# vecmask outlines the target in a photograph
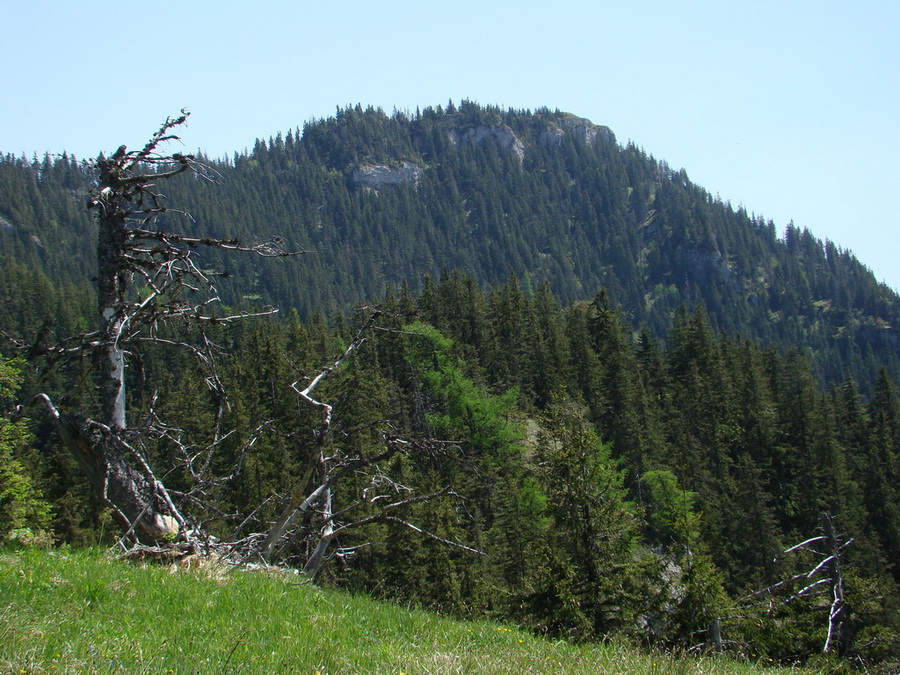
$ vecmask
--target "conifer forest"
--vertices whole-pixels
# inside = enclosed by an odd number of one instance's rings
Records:
[[[297,567],[313,581],[454,615],[500,617],[542,633],[579,642],[621,637],[649,648],[726,652],[795,664],[825,654],[848,666],[891,672],[900,658],[900,300],[848,251],[790,223],[785,229],[711,195],[642,148],[618,143],[612,130],[557,110],[510,111],[466,102],[400,113],[356,106],[255,143],[252,149],[223,158],[178,153],[183,117],[166,121],[142,150],[122,147],[108,158],[0,156],[0,540],[224,554],[237,560]]]

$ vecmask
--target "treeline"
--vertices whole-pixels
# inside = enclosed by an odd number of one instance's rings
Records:
[[[653,644],[719,647],[789,662],[821,652],[826,639],[831,595],[800,595],[788,601],[806,582],[780,583],[816,567],[809,554],[782,555],[790,546],[821,533],[823,514],[830,514],[842,542],[853,540],[840,554],[846,604],[840,648],[847,657],[890,662],[897,658],[900,540],[900,403],[896,381],[882,369],[867,402],[852,379],[824,392],[802,352],[778,350],[714,331],[703,309],[678,308],[664,336],[634,331],[605,290],[590,300],[561,305],[546,283],[529,292],[516,276],[486,292],[467,274],[451,273],[425,281],[421,293],[397,286],[378,303],[384,315],[361,349],[317,394],[335,408],[329,451],[376,454],[385,423],[403,437],[447,441],[439,450],[401,454],[390,459],[398,500],[407,488],[423,495],[449,488],[453,494],[413,505],[408,519],[423,532],[386,520],[343,535],[323,576],[332,583],[452,613],[501,615],[543,632],[581,640],[621,634]],[[307,381],[343,351],[360,317],[326,320],[290,312],[286,316],[217,327],[208,335],[221,349],[219,371],[230,397],[222,418],[202,373],[188,355],[150,351],[132,372],[131,407],[138,417],[153,396],[156,414],[190,438],[211,436],[217,425],[234,433],[223,439],[212,470],[234,478],[210,488],[215,504],[204,526],[224,539],[235,536],[248,515],[271,523],[307,465],[320,412],[291,395],[291,382]],[[54,507],[56,534],[62,540],[91,540],[104,525],[71,463],[40,425],[42,486]],[[173,495],[189,484],[175,446],[158,441],[148,451]],[[346,488],[335,493],[334,513],[350,507],[366,487],[348,475]],[[66,406],[90,410],[92,388],[67,385]],[[244,457],[242,441],[263,423],[268,430]],[[45,376],[39,386],[79,380],[75,372]],[[750,594],[776,584],[760,606]],[[37,386],[26,368],[26,391]]]
[[[713,329],[784,349],[803,345],[817,379],[831,387],[850,374],[866,396],[873,392],[879,367],[900,378],[900,306],[896,293],[879,282],[851,253],[792,224],[778,232],[773,222],[721,201],[635,145],[619,145],[610,131],[556,110],[516,111],[465,103],[392,114],[359,106],[337,110],[336,115],[255,143],[252,150],[226,159],[206,158],[216,180],[188,179],[166,186],[170,203],[191,215],[190,221],[159,225],[200,235],[235,236],[253,243],[279,234],[291,248],[311,251],[300,266],[210,255],[204,268],[229,274],[219,287],[227,304],[268,303],[307,316],[344,314],[360,298],[377,297],[385,287],[407,280],[414,292],[422,292],[424,276],[439,277],[445,269],[464,271],[483,289],[502,284],[511,272],[532,292],[545,282],[562,302],[587,300],[602,286],[633,328],[645,327],[658,338],[664,335],[678,306],[702,306]],[[0,251],[32,270],[42,270],[53,284],[77,284],[93,276],[95,229],[84,208],[84,196],[91,177],[73,157],[24,158],[0,158]],[[372,165],[395,170],[406,162],[419,168],[419,176],[375,188],[358,180],[358,169]]]

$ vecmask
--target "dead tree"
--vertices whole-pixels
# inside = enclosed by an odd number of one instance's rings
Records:
[[[274,308],[251,314],[225,315],[215,313],[212,306],[218,299],[214,275],[203,271],[193,262],[196,249],[204,247],[248,252],[267,257],[283,257],[301,254],[284,250],[280,239],[249,245],[234,239],[193,237],[159,228],[162,215],[181,213],[167,208],[157,184],[186,172],[212,181],[211,171],[191,155],[159,153],[163,145],[178,138],[171,132],[187,120],[184,110],[179,118],[167,120],[142,149],[131,152],[123,145],[109,159],[101,155],[93,164],[98,177],[87,206],[95,212],[98,225],[98,330],[71,338],[61,345],[35,350],[55,361],[88,356],[96,373],[99,413],[94,416],[84,412],[62,413],[46,393],[39,396],[57,424],[59,434],[84,472],[101,503],[109,509],[124,533],[123,541],[151,545],[178,538],[190,542],[192,536],[204,536],[198,519],[183,515],[187,508],[213,509],[205,488],[221,485],[233,476],[211,476],[211,460],[222,440],[231,433],[220,428],[228,397],[216,371],[214,348],[205,336],[192,344],[166,336],[160,329],[176,320],[201,325],[272,313]],[[373,310],[346,350],[331,364],[307,380],[298,380],[291,386],[298,397],[321,413],[308,466],[274,523],[259,518],[265,503],[244,517],[230,542],[220,542],[220,548],[269,561],[281,560],[290,550],[303,549],[300,559],[309,578],[315,578],[341,533],[378,521],[397,523],[446,544],[477,553],[475,549],[423,530],[403,517],[409,506],[440,497],[454,497],[450,486],[423,495],[391,478],[381,467],[398,453],[435,453],[458,444],[405,438],[386,420],[380,424],[382,448],[370,455],[331,444],[332,406],[316,398],[315,390],[361,348],[381,313]],[[190,452],[178,429],[169,428],[156,414],[154,397],[138,424],[129,423],[125,389],[127,364],[150,342],[190,351],[206,370],[206,381],[220,405],[212,440],[204,450]],[[171,467],[154,470],[143,448],[147,439],[165,439],[180,454],[183,471],[195,483],[192,492],[180,493],[168,490],[158,476]],[[369,482],[357,496],[342,495],[340,512],[334,510],[336,491],[344,479],[364,475]],[[239,456],[250,450],[267,426],[264,421],[243,443]],[[351,551],[338,547],[335,554],[348,555]],[[239,539],[251,523],[256,529]],[[272,502],[280,497],[273,494],[265,501]]]
[[[450,486],[422,495],[394,479],[381,467],[397,454],[412,453],[427,455],[458,447],[458,442],[412,439],[400,436],[388,421],[381,424],[381,450],[373,455],[330,445],[333,409],[331,405],[314,397],[315,390],[324,380],[336,374],[342,364],[364,345],[381,312],[375,308],[343,353],[330,365],[301,385],[301,381],[293,382],[292,387],[301,400],[320,411],[321,421],[314,431],[314,448],[307,470],[262,543],[258,553],[267,562],[277,561],[292,547],[304,544],[306,551],[303,570],[308,579],[314,580],[328,558],[328,551],[341,534],[377,522],[390,522],[401,525],[445,545],[462,549],[474,554],[483,555],[479,550],[424,530],[410,521],[405,513],[410,506],[444,497],[457,498]],[[369,484],[347,502],[339,512],[334,509],[335,493],[342,480],[351,474],[365,475]],[[339,547],[335,554],[344,557],[353,551]],[[296,523],[305,516],[310,516],[301,525]]]
[[[827,613],[826,634],[821,653],[845,653],[849,647],[849,638],[845,622],[844,577],[842,567],[841,556],[846,548],[852,544],[853,539],[844,540],[837,534],[832,513],[823,513],[819,535],[807,539],[783,551],[782,556],[805,551],[813,556],[812,567],[739,599],[740,605],[737,609],[743,617],[731,618],[746,618],[748,611],[760,618],[771,617],[781,608],[804,599],[815,599],[817,607]]]
[[[202,271],[194,262],[194,252],[203,247],[248,252],[271,258],[301,254],[284,250],[279,239],[248,245],[237,240],[189,236],[159,228],[160,216],[179,212],[166,208],[157,184],[186,172],[212,181],[211,171],[189,154],[160,154],[160,146],[178,138],[171,132],[187,120],[184,110],[179,118],[167,120],[141,150],[130,151],[123,145],[109,159],[101,155],[93,164],[98,180],[87,205],[97,216],[98,312],[99,328],[55,346],[17,344],[22,352],[45,355],[50,362],[87,357],[95,370],[98,412],[61,412],[46,393],[37,397],[49,411],[61,437],[86,476],[101,504],[108,508],[124,533],[122,540],[150,546],[179,539],[190,544],[200,538],[209,542],[199,519],[189,514],[216,509],[210,494],[236,475],[226,476],[212,476],[212,457],[230,432],[222,429],[223,410],[227,407],[227,396],[216,370],[215,349],[204,333],[196,342],[179,341],[161,330],[175,321],[200,326],[275,312],[268,308],[256,313],[232,315],[217,314],[212,306],[218,299],[214,274]],[[219,542],[218,550],[272,562],[288,557],[300,561],[309,579],[314,579],[331,554],[348,557],[353,551],[334,545],[342,533],[376,522],[394,522],[445,544],[480,554],[477,550],[427,531],[407,520],[409,507],[440,497],[457,497],[449,486],[423,495],[393,479],[382,467],[398,453],[430,454],[457,447],[457,443],[405,438],[387,420],[378,423],[382,446],[368,454],[332,442],[332,406],[316,398],[315,389],[361,349],[381,312],[373,310],[346,350],[310,379],[297,380],[291,387],[297,396],[321,415],[307,469],[286,500],[273,493],[249,515],[229,514],[242,519],[229,542]],[[126,368],[150,342],[190,351],[200,363],[219,407],[212,439],[206,449],[189,448],[179,429],[171,428],[155,414],[155,395],[137,425],[129,420],[126,393]],[[144,449],[147,439],[159,439],[176,448],[184,473],[194,485],[187,493],[167,489],[159,477],[172,466],[152,468]],[[243,442],[239,457],[250,450],[269,424],[264,422]],[[271,523],[259,515],[278,499],[284,502],[280,516]],[[363,485],[356,494],[339,494],[338,488],[349,478]]]
[[[92,163],[97,173],[96,187],[92,190],[87,207],[95,212],[98,226],[97,276],[99,329],[42,350],[52,360],[88,355],[95,369],[100,413],[95,417],[83,412],[62,414],[47,395],[39,395],[56,423],[60,434],[103,505],[107,506],[129,541],[151,544],[189,535],[186,520],[147,460],[142,445],[144,437],[169,433],[150,410],[140,425],[129,427],[126,406],[126,368],[129,357],[147,342],[173,342],[160,337],[160,328],[176,319],[198,322],[229,321],[246,315],[216,315],[210,306],[218,300],[214,275],[203,272],[194,264],[193,255],[198,247],[243,251],[273,258],[299,254],[285,251],[278,240],[248,245],[234,239],[187,236],[157,228],[159,217],[173,212],[165,206],[158,184],[186,172],[209,180],[214,176],[194,156],[177,153],[161,154],[160,147],[179,138],[171,132],[186,121],[187,111],[175,119],[167,119],[142,149],[130,151],[123,145],[109,158],[102,155]],[[212,362],[208,343],[199,345],[182,344],[207,363]],[[220,390],[221,384],[213,371],[207,379],[213,389]],[[275,312],[269,308],[257,314]]]

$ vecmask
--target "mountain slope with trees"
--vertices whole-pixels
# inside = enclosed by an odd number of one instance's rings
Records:
[[[208,257],[207,266],[227,271],[235,280],[220,285],[227,304],[258,301],[298,310],[302,318],[317,310],[330,317],[403,281],[420,290],[425,277],[456,269],[474,277],[483,289],[503,282],[512,271],[532,290],[545,280],[561,301],[590,299],[602,286],[614,304],[623,308],[634,331],[646,326],[656,336],[667,330],[677,307],[702,305],[713,328],[784,348],[804,348],[821,382],[834,385],[853,372],[865,394],[871,393],[879,366],[900,375],[900,303],[895,292],[879,282],[851,253],[790,223],[782,234],[772,222],[724,203],[634,145],[619,146],[611,130],[559,111],[507,111],[466,102],[404,114],[357,107],[338,110],[335,116],[255,144],[253,151],[209,163],[219,175],[218,184],[195,180],[167,187],[169,198],[192,216],[191,229],[195,235],[264,240],[278,233],[294,248],[315,252],[300,265]],[[93,226],[83,208],[83,194],[90,180],[73,157],[27,161],[6,156],[0,163],[0,242],[5,276],[20,277],[15,264],[42,271],[52,283],[75,286],[92,275]],[[19,284],[8,292],[20,297],[30,291]]]
[[[102,538],[111,514],[132,543],[175,543],[175,548],[286,562],[315,579],[453,613],[498,615],[547,634],[581,640],[620,635],[649,645],[758,654],[789,663],[821,653],[890,668],[897,663],[900,536],[900,402],[890,346],[896,298],[850,256],[789,228],[785,238],[711,198],[687,199],[703,192],[634,148],[618,148],[610,131],[561,113],[508,113],[469,105],[407,116],[352,109],[216,166],[220,185],[191,156],[155,154],[181,119],[167,122],[144,149],[98,159],[99,183],[89,192],[95,223],[73,206],[88,169],[67,158],[31,165],[9,158],[2,164],[5,200],[2,329],[2,370],[0,495],[16,529],[0,531],[3,541],[36,540],[47,526],[64,542]],[[462,268],[414,277],[442,236]],[[133,514],[123,509],[117,488],[142,476],[151,494]],[[270,218],[303,210],[312,228],[273,238]],[[666,269],[665,259],[685,282],[624,302]],[[316,252],[295,262],[227,256],[227,249],[279,255],[295,247]],[[768,282],[788,270],[807,292],[833,292],[819,301]],[[95,245],[97,225],[107,229],[94,259],[117,252],[117,265],[97,268],[83,248]],[[123,284],[113,306],[95,295],[114,276]],[[288,305],[280,316],[260,316],[258,304],[281,297]],[[834,362],[847,369],[830,387],[821,382]],[[755,261],[738,253],[743,248],[774,252]],[[408,258],[410,279],[386,265]],[[339,298],[355,292],[363,303],[351,311]],[[431,220],[441,203],[449,209],[440,229]],[[580,285],[593,274],[601,285],[590,294]],[[107,413],[110,400],[123,412],[119,423]],[[229,222],[233,229],[213,233],[211,222]],[[577,206],[594,208],[592,217],[572,215]],[[217,285],[228,308],[214,310]],[[656,178],[642,183],[640,166]]]

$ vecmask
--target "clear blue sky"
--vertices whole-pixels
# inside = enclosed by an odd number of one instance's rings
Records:
[[[516,108],[556,107],[611,127],[621,142],[632,141],[715,194],[775,222],[781,232],[789,221],[854,252],[881,279],[900,290],[900,216],[897,167],[900,151],[900,3],[895,0],[734,0],[517,2],[496,1],[320,0],[316,2],[151,0],[144,1],[0,0],[0,153],[62,152],[89,157],[124,143],[137,147],[167,117],[186,107],[194,113],[183,137],[188,150],[201,149],[218,158],[252,146],[252,142],[333,114],[338,106],[358,103],[407,110],[464,99]]]

